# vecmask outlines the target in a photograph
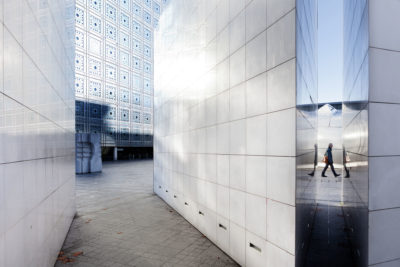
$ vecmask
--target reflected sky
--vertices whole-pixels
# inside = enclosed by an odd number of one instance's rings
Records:
[[[318,99],[319,103],[337,102],[342,100],[343,76],[343,0],[318,0],[318,81]]]

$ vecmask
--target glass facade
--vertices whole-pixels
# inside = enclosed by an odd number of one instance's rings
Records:
[[[153,38],[154,28],[157,27],[162,6],[161,1],[137,0],[77,0],[75,12],[76,29],[75,34],[76,53],[75,64],[76,75],[75,80],[76,106],[76,132],[90,132],[102,134],[102,146],[123,146],[127,147],[138,146],[152,146],[153,126],[153,83],[154,63]]]

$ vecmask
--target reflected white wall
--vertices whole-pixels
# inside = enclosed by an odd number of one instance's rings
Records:
[[[165,8],[160,18],[160,28],[155,34],[155,61],[154,158],[154,191],[222,249],[240,264],[250,266],[294,266],[295,260],[296,119],[296,54],[295,45],[296,21],[295,0],[251,0],[188,0],[174,0]]]
[[[0,266],[20,267],[25,266],[53,266],[75,213],[74,198],[75,177],[74,172],[74,115],[75,111],[73,79],[74,75],[74,45],[73,41],[74,21],[74,1],[5,0],[0,2],[0,163]]]

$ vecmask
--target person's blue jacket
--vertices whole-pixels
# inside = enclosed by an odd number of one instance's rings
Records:
[[[331,147],[328,147],[327,151],[326,152],[328,157],[328,161],[331,165],[333,162],[332,151]]]

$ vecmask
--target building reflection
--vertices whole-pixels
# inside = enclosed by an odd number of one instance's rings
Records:
[[[344,28],[344,65],[345,74],[344,81],[344,103],[317,104],[317,99],[314,44],[316,27],[313,17],[316,8],[313,1],[297,1],[297,41],[297,146],[296,201],[296,266],[367,266],[368,226],[368,108],[366,101],[368,96],[368,14],[367,1],[345,1]],[[343,175],[335,178],[329,170],[326,178],[321,177],[322,166],[326,165],[321,161],[329,143],[334,143],[333,158],[336,170]]]
[[[318,137],[312,153],[310,144],[309,151],[298,157],[297,170],[297,207],[298,211],[297,226],[298,258],[302,260],[297,262],[297,266],[362,266],[363,255],[361,251],[366,244],[365,242],[360,242],[360,235],[367,236],[364,227],[359,222],[365,219],[367,208],[366,204],[367,190],[366,183],[368,167],[363,157],[353,152],[356,146],[361,151],[364,144],[360,143],[347,147],[349,138],[353,138],[353,142],[363,140],[355,136],[347,136],[345,131],[343,137],[346,143],[342,142],[342,103],[320,105],[317,113],[318,121],[317,125]],[[329,169],[326,173],[327,177],[321,177],[322,168],[326,165],[322,160],[330,141],[334,146],[332,153],[334,165],[337,173],[343,172],[341,176],[335,177]],[[298,106],[298,112],[303,119],[305,114],[316,114],[316,112],[311,113],[315,105],[308,105]],[[367,121],[361,117],[367,115],[361,110],[357,126],[360,130],[367,126],[361,122]],[[303,124],[298,124],[298,136],[303,131],[314,133],[315,129],[310,127],[300,128]],[[360,102],[351,106],[354,108],[361,107]],[[344,107],[349,110],[350,105]]]

